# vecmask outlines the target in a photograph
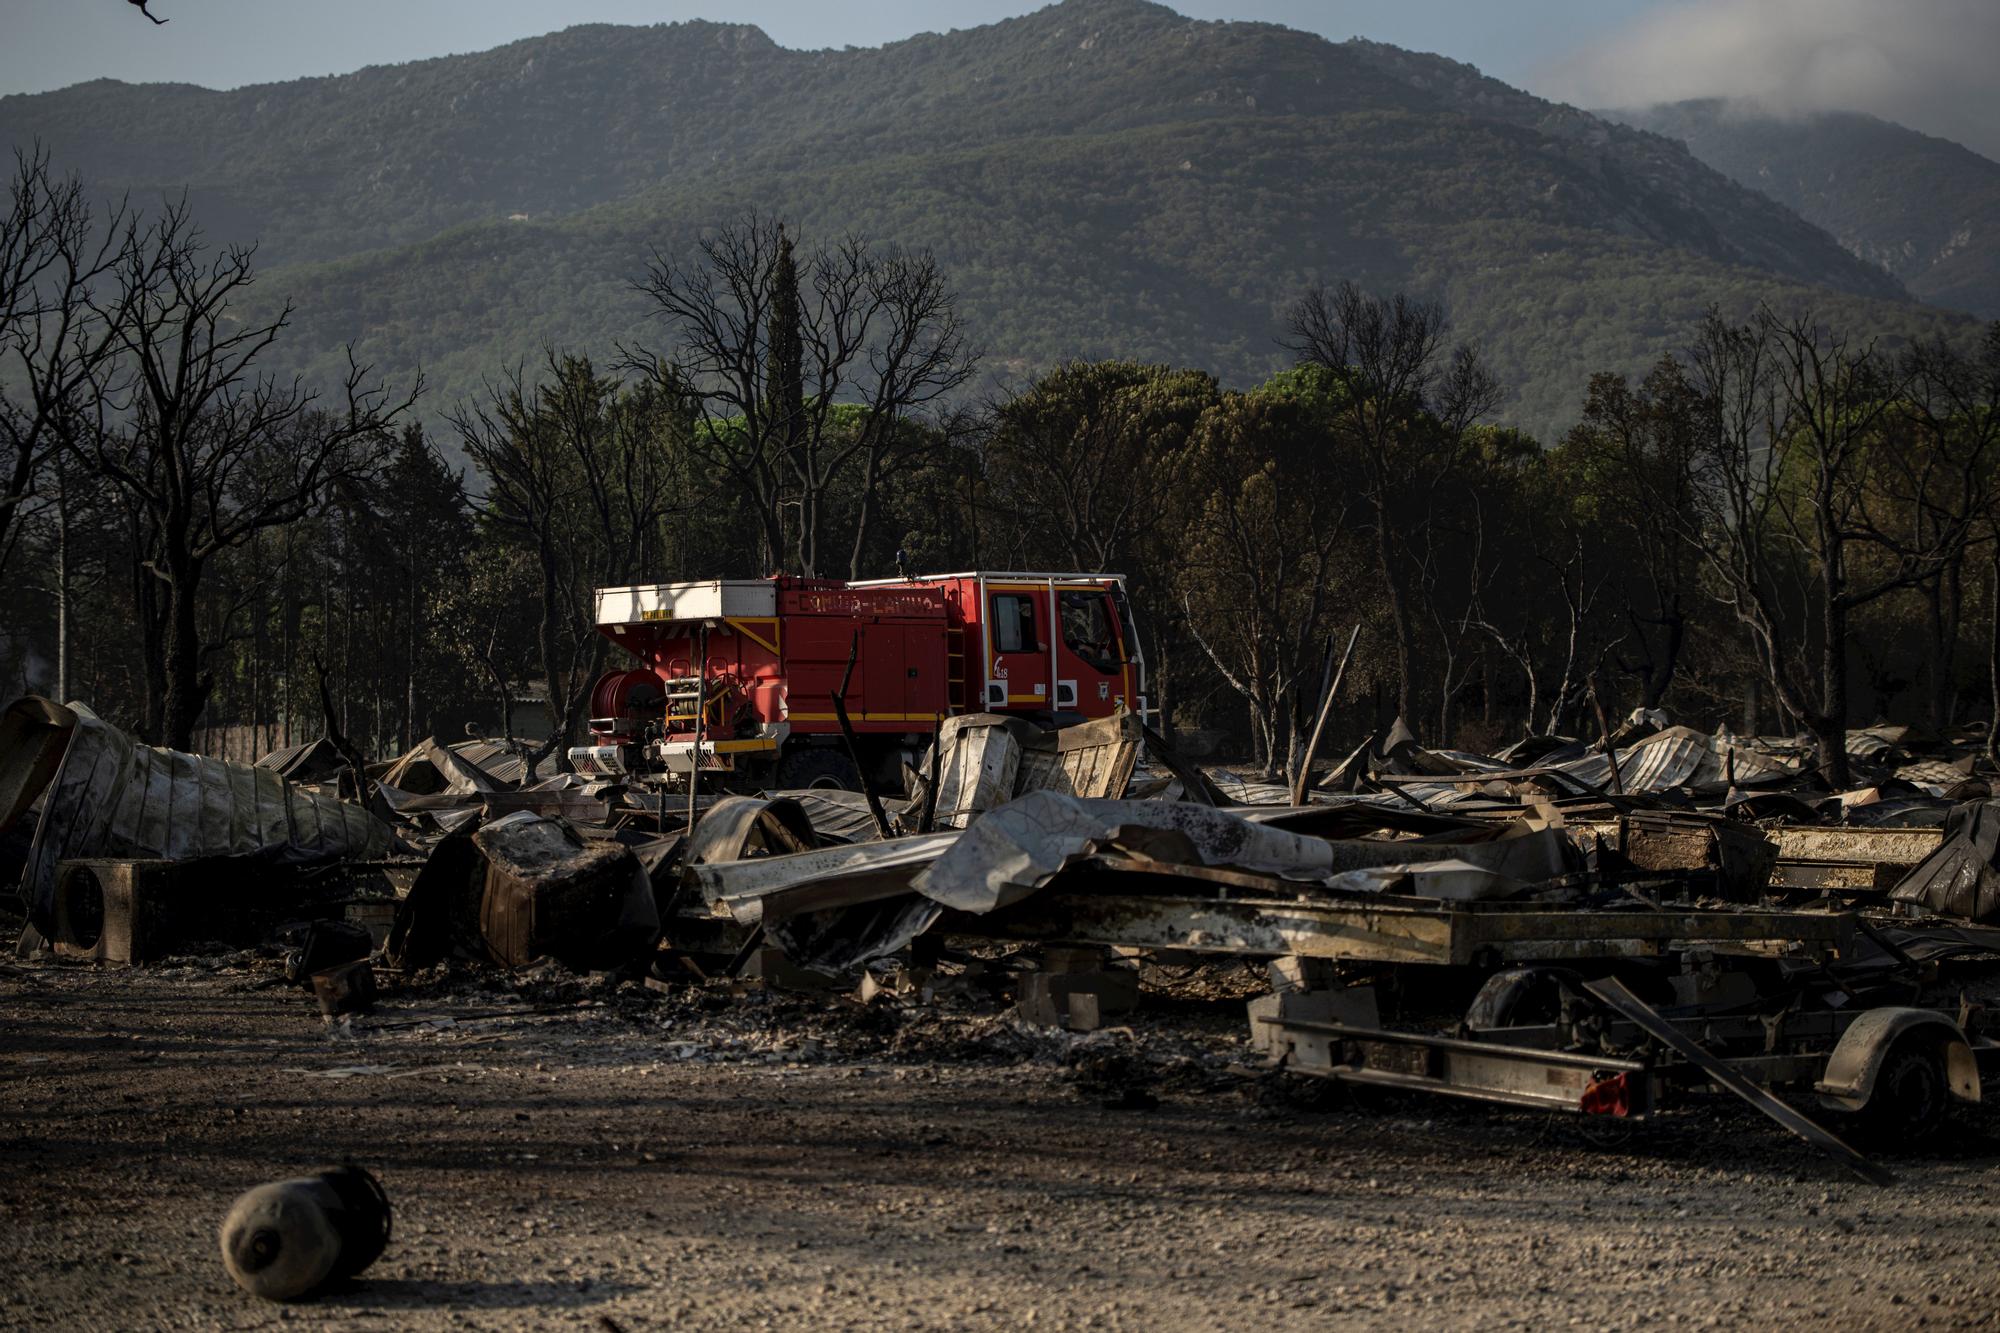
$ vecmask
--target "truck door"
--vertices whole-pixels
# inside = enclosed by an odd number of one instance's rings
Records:
[[[1137,704],[1126,697],[1128,693],[1123,677],[1125,662],[1120,640],[1117,613],[1108,590],[1101,588],[1070,588],[1059,591],[1061,641],[1056,656],[1059,672],[1055,697],[1058,710],[1095,718],[1110,716],[1120,703],[1136,711]]]
[[[895,724],[901,731],[918,729],[911,724],[928,724],[945,709],[944,631],[941,623],[877,623],[866,626],[863,639],[863,666],[859,674],[864,683],[866,711],[871,724]]]
[[[1052,710],[1051,650],[1052,624],[1049,611],[1047,588],[1028,585],[1001,585],[988,587],[988,659],[986,707],[991,710]]]
[[[902,722],[907,711],[907,641],[905,628],[901,625],[874,623],[864,628],[860,676],[863,710],[858,710],[850,703],[850,713],[863,712],[868,722]]]

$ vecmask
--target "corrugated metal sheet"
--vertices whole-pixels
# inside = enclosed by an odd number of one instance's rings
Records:
[[[1509,771],[1515,766],[1492,757],[1471,752],[1452,750],[1438,750],[1429,752],[1458,765],[1469,773]]]
[[[137,744],[79,704],[67,709],[76,721],[50,789],[21,888],[39,928],[52,927],[56,864],[79,856],[177,860],[256,856],[291,865],[387,855],[396,845],[390,828],[358,805],[310,793],[266,769]]]
[[[517,787],[525,775],[526,763],[497,744],[481,741],[460,742],[447,747],[430,737],[398,759],[382,776],[384,784],[420,795],[441,794],[469,797],[480,793]]]
[[[1136,714],[1122,713],[1113,716],[1060,729],[1051,735],[1040,736],[1024,748],[1015,788],[1017,794],[1045,790],[1092,799],[1114,799],[1125,795],[1142,743],[1142,726]]]
[[[1222,768],[1204,770],[1216,787],[1231,800],[1248,805],[1290,805],[1291,791],[1285,784],[1247,776]]]
[[[516,753],[497,743],[480,740],[457,742],[448,747],[453,753],[482,770],[500,785],[518,785],[526,779],[527,769],[525,761]]]
[[[275,771],[292,782],[313,782],[338,773],[346,764],[328,737],[323,736],[314,740],[273,750],[255,761],[255,767]]]
[[[836,789],[814,788],[769,792],[770,796],[792,799],[801,807],[810,821],[814,833],[822,838],[847,843],[860,843],[879,839],[879,832],[863,794]],[[896,798],[883,797],[884,811],[893,819],[908,808],[908,803]]]
[[[1619,775],[1626,792],[1657,792],[1679,787],[1720,785],[1731,782],[1741,786],[1788,781],[1797,776],[1793,771],[1752,750],[1686,727],[1673,727],[1618,751]],[[1600,789],[1609,790],[1613,781],[1609,761],[1602,753],[1596,753],[1560,766],[1562,772]]]
[[[1982,922],[2000,915],[2000,869],[1996,869],[1996,857],[2000,857],[2000,803],[1984,802],[1959,806],[1945,826],[1945,838],[1941,845],[1900,880],[1890,894],[1895,901],[1923,906],[1932,911]]]
[[[1939,760],[1926,760],[1907,764],[1895,770],[1894,776],[1905,781],[1942,789],[1957,786],[1971,777],[1969,769]]]
[[[945,721],[933,746],[941,749],[935,819],[936,826],[962,828],[981,813],[1004,804],[1015,795],[1022,762],[1022,742],[1034,732],[1032,726],[1019,719],[987,714],[970,714]],[[927,774],[932,757],[926,755],[920,770]]]

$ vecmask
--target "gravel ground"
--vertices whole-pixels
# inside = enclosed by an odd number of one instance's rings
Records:
[[[440,1328],[848,1326],[1149,1328],[1827,1323],[1859,1328],[1990,1324],[1999,1305],[1999,1118],[1961,1117],[1939,1156],[1896,1160],[1898,1187],[1861,1186],[1765,1122],[1727,1107],[1664,1121],[1613,1147],[1586,1141],[1575,1122],[1422,1101],[1370,1107],[1228,1072],[1242,1052],[1239,1006],[1162,998],[1126,1030],[1076,1037],[1025,1030],[980,996],[914,1006],[709,990],[604,994],[577,978],[439,979],[391,993],[375,1016],[330,1030],[304,995],[267,984],[268,966],[243,958],[125,971],[34,964],[0,967],[0,1211],[10,1252],[0,1325],[78,1328],[326,1326]],[[236,1291],[219,1264],[214,1228],[235,1194],[253,1184],[350,1158],[375,1169],[397,1208],[390,1249],[359,1281],[307,1304],[270,1306]]]

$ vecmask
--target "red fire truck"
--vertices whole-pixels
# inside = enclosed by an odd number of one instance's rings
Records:
[[[914,762],[944,717],[970,712],[1014,714],[1051,727],[1128,711],[1145,713],[1144,663],[1120,575],[974,572],[860,582],[781,576],[606,588],[596,594],[597,628],[643,665],[602,676],[591,700],[591,744],[570,751],[579,772],[607,775],[686,774],[694,770],[730,785],[858,787],[858,775],[840,735],[832,698],[854,663],[843,701],[870,777],[897,786],[901,762]]]

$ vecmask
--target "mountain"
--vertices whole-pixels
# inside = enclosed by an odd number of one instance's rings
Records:
[[[861,51],[787,51],[750,26],[580,27],[487,52],[228,92],[104,82],[0,101],[0,138],[41,141],[98,186],[143,195],[184,186],[217,239],[258,239],[266,292],[300,304],[289,352],[311,370],[328,370],[345,340],[392,374],[423,364],[441,405],[551,341],[599,353],[651,331],[630,285],[654,250],[684,253],[703,228],[749,206],[792,219],[812,236],[856,230],[883,243],[933,247],[950,270],[992,372],[1011,380],[1067,356],[1141,356],[1201,366],[1241,384],[1284,363],[1275,339],[1284,305],[1311,281],[1343,277],[1442,297],[1516,392],[1508,416],[1546,435],[1567,424],[1592,369],[1637,367],[1678,344],[1710,302],[1740,314],[1761,298],[1908,336],[1950,327],[1949,317],[1917,305],[1895,278],[1774,202],[1703,164],[1676,141],[1531,97],[1455,62],[1361,41],[1338,44],[1271,24],[1195,22],[1141,0],[1070,0],[1023,18]]]
[[[1867,115],[1839,112],[1784,117],[1712,99],[1604,113],[1686,144],[1698,159],[1826,229],[1850,252],[1887,270],[1923,301],[2000,320],[2000,164],[1960,145]]]

